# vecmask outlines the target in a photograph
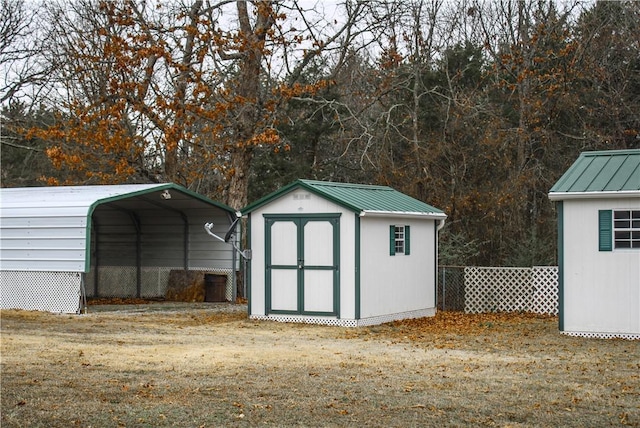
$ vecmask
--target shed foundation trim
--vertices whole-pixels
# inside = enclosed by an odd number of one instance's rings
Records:
[[[328,317],[313,317],[298,315],[250,315],[249,319],[256,320],[273,321],[291,323],[300,323],[347,327],[361,327],[382,324],[399,320],[416,318],[429,317],[435,316],[436,308],[428,308],[419,310],[384,315],[366,318],[358,320],[350,319],[340,319]]]
[[[640,340],[640,334],[630,333],[616,333],[594,332],[573,332],[561,331],[561,333],[568,336],[589,338],[604,339],[619,339],[636,340]]]

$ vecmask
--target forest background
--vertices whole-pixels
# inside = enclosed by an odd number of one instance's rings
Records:
[[[174,182],[237,209],[298,178],[388,185],[444,210],[449,217],[441,236],[441,264],[525,266],[555,264],[556,218],[547,191],[582,151],[640,148],[640,1],[536,1],[498,0],[324,1],[126,0],[0,0],[1,127],[1,186]]]

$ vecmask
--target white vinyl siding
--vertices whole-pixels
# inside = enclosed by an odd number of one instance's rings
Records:
[[[601,229],[597,228],[603,212],[613,213],[621,207],[628,207],[632,210],[640,210],[640,198],[618,199],[577,199],[563,201],[564,275],[564,331],[571,332],[615,333],[640,333],[640,251],[619,250],[615,249],[603,252],[600,248]],[[610,237],[609,246],[614,241]]]
[[[387,248],[390,244],[390,222],[388,218],[372,218],[363,217],[361,223],[361,317],[365,318],[378,316],[388,313],[402,313],[427,308],[435,308],[435,287],[434,283],[435,273],[435,233],[434,220],[419,219],[411,220],[411,224],[404,224],[405,232],[410,225],[411,245],[411,257],[405,257],[398,255],[391,257]]]

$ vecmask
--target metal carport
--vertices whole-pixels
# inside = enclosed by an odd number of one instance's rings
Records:
[[[171,270],[199,271],[226,275],[228,300],[235,298],[235,272],[238,266],[235,251],[231,245],[211,238],[204,229],[204,223],[213,222],[217,233],[224,235],[237,214],[232,208],[172,183],[143,184],[17,188],[0,189],[0,307],[70,313],[81,312],[86,297],[132,297],[151,298],[164,297]]]

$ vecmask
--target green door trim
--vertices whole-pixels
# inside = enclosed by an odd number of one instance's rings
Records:
[[[265,315],[274,314],[307,315],[318,316],[333,316],[340,318],[340,213],[334,214],[308,214],[304,215],[292,214],[263,214],[265,225]],[[333,233],[333,265],[329,267],[321,266],[307,266],[300,262],[304,254],[304,226],[311,221],[327,221],[332,225]],[[333,310],[328,312],[310,311],[304,311],[304,270],[333,270]],[[296,225],[297,235],[297,253],[298,265],[271,265],[271,248],[272,244],[271,229],[273,224],[280,221],[287,222],[292,222]],[[272,295],[271,268],[284,269],[297,269],[297,310],[275,310],[271,308]]]

